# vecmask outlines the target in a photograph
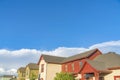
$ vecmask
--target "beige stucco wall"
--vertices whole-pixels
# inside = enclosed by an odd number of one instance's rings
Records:
[[[26,67],[26,73],[25,80],[29,80],[29,75],[30,77],[29,73],[30,75],[30,71],[29,67]]]
[[[36,75],[36,80],[38,77],[38,70],[30,70],[30,69],[27,65],[26,69],[26,73],[25,80],[30,80],[30,79],[34,73],[35,77]]]
[[[105,80],[114,80],[114,76],[120,76],[120,69],[118,70],[112,70],[112,73],[109,74],[105,76],[104,77]]]
[[[18,70],[18,73],[17,71],[18,75],[17,80],[25,80],[25,73],[21,72]],[[23,75],[24,75],[24,76],[23,77]]]
[[[61,65],[60,64],[56,64],[48,63],[47,66],[47,75],[46,73],[47,77],[46,80],[54,80],[54,77],[57,75],[55,74],[61,72]]]
[[[39,70],[40,78],[43,78],[43,80],[46,80],[46,69],[47,63],[42,59],[39,64]],[[44,64],[44,72],[41,72],[41,64]]]

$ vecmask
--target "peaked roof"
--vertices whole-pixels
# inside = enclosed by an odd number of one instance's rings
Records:
[[[120,55],[115,53],[116,52],[109,52],[109,53],[97,56],[94,60],[95,61],[104,62],[107,68],[120,67]],[[99,65],[99,64],[98,63],[98,65]]]
[[[95,61],[91,60],[87,60],[88,63],[97,70],[100,71],[102,71],[107,70],[106,66],[104,62]]]
[[[35,63],[30,63],[25,67],[28,67],[32,70],[38,70],[39,68],[39,66]]]
[[[55,63],[59,64],[71,61],[79,59],[86,58],[92,55],[97,51],[100,51],[97,49],[93,49],[88,51],[72,56],[68,57],[61,57],[49,55],[42,54],[38,62],[38,64],[39,64],[42,57],[44,57],[42,58],[46,61],[45,62],[51,63]]]
[[[45,62],[52,63],[59,63],[57,64],[61,63],[64,59],[67,59],[65,57],[61,57],[48,55],[42,54],[43,59],[44,57]]]
[[[86,63],[90,64],[96,71],[98,71],[106,73],[109,73],[112,72],[108,69],[115,69],[120,68],[120,55],[115,53],[116,52],[111,52],[104,54],[100,55],[95,58],[93,59],[95,60],[89,60],[88,58],[82,67],[80,71],[80,73],[83,68],[84,68],[85,64]]]
[[[86,58],[90,56],[95,53],[98,49],[94,49],[87,51],[73,56],[71,56],[62,61],[63,63],[71,61],[78,59]]]
[[[21,67],[17,70],[24,73],[25,73],[25,67]]]

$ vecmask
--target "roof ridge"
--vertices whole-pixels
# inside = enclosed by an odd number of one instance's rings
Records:
[[[41,56],[46,56],[55,57],[66,58],[66,57],[59,56],[51,55],[45,54],[41,54]]]
[[[96,48],[94,49],[88,50],[77,54],[75,55],[70,56],[70,57],[75,56],[81,54],[83,54],[90,51],[94,51],[95,49],[95,51],[99,49]]]
[[[96,51],[100,49],[96,48],[94,49],[88,50],[78,54],[71,56],[66,58],[66,61],[62,61],[64,62],[62,63],[74,60],[79,58],[79,59],[83,58],[88,57],[94,53]],[[75,59],[75,57],[76,57],[76,58]],[[72,58],[74,59],[71,59]]]

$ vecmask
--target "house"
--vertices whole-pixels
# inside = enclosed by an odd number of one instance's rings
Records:
[[[25,69],[26,71],[25,67],[20,67],[17,71],[18,75],[17,80],[25,80]]]
[[[101,51],[97,49],[92,49],[94,50],[91,50],[75,55],[68,57],[62,57],[46,55],[41,55],[41,56],[38,63],[39,67],[39,79],[42,80],[54,80],[54,78],[56,74],[56,73],[63,72],[67,72],[73,74],[75,76],[76,80],[120,80],[120,55],[117,54],[113,52],[111,52],[103,54],[102,53]]]
[[[39,67],[36,63],[30,63],[26,66],[26,70],[25,73],[26,71],[25,80],[29,80],[34,78],[35,79],[37,80],[38,79],[38,75]]]
[[[2,77],[1,75],[1,80],[9,80],[15,77],[14,75],[3,75]]]
[[[81,78],[81,74],[79,72],[86,60],[92,60],[97,56],[103,54],[97,49],[92,49],[94,50],[90,50],[76,55],[71,56],[67,58],[62,61],[62,72],[67,72],[71,73],[75,76],[77,77],[75,78],[79,80]]]
[[[54,80],[55,75],[56,77],[56,73],[63,71],[62,70],[61,66],[62,68],[61,62],[66,58],[62,57],[52,56],[48,55],[44,55],[42,54],[40,58],[38,63],[39,67],[39,79],[42,80]]]
[[[120,55],[117,54],[113,52],[110,52],[105,54],[97,56],[94,60],[87,60],[84,64],[82,68],[79,73],[82,75],[82,79],[80,80],[120,80]]]

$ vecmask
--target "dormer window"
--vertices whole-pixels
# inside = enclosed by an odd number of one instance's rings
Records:
[[[41,64],[41,72],[44,72],[44,64]]]

